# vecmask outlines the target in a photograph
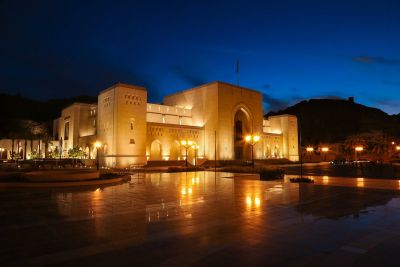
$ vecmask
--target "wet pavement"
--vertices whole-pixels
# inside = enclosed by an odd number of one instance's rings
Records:
[[[316,178],[316,184],[293,184],[282,181],[262,181],[232,177],[226,173],[199,172],[201,173],[149,174],[145,177],[133,177],[129,183],[101,188],[42,190],[0,190],[0,266],[38,266],[42,265],[75,266],[218,266],[222,265],[241,266],[283,265],[288,266],[391,266],[398,266],[398,249],[400,245],[400,191],[369,188],[358,186],[356,179],[354,186],[342,187],[330,176],[331,186],[323,185],[323,177]]]

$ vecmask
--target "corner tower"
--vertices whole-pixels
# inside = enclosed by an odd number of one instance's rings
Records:
[[[103,145],[100,151],[100,158],[104,166],[111,167],[127,167],[132,164],[146,164],[146,128],[147,90],[142,87],[129,85],[118,83],[101,92],[98,98],[98,139]]]

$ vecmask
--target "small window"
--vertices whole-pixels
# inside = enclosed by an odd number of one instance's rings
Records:
[[[131,122],[130,125],[130,129],[133,130],[133,122]]]
[[[130,143],[129,141],[130,144],[135,144],[135,140],[134,139],[130,139]]]
[[[64,140],[68,140],[69,138],[69,122],[66,122],[64,126]]]

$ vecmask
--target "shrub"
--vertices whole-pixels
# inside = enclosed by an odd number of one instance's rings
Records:
[[[306,177],[298,177],[294,178],[291,178],[290,181],[292,183],[314,183],[314,180],[310,178]]]
[[[200,171],[204,171],[204,169],[203,167],[187,166],[189,167],[181,166],[170,166],[169,168],[168,166],[167,172],[171,173],[176,172],[187,172]]]
[[[257,166],[253,167],[245,166],[229,166],[221,168],[221,171],[227,172],[238,173],[257,173],[260,175],[260,179],[263,180],[269,180],[282,179],[284,176],[285,171],[281,168],[264,166]]]

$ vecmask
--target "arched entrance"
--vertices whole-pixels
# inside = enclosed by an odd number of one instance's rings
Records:
[[[181,150],[179,142],[175,140],[175,141],[172,142],[170,150],[170,160],[180,160],[182,159],[180,155],[181,155],[180,152],[180,148]]]
[[[161,142],[159,140],[155,140],[151,143],[150,152],[150,160],[162,160]]]
[[[243,108],[239,108],[236,112],[234,116],[234,148],[235,160],[244,160],[250,158],[248,157],[249,152],[248,145],[246,145],[244,138],[247,133],[248,135],[251,131],[250,126],[250,118],[248,112]]]

